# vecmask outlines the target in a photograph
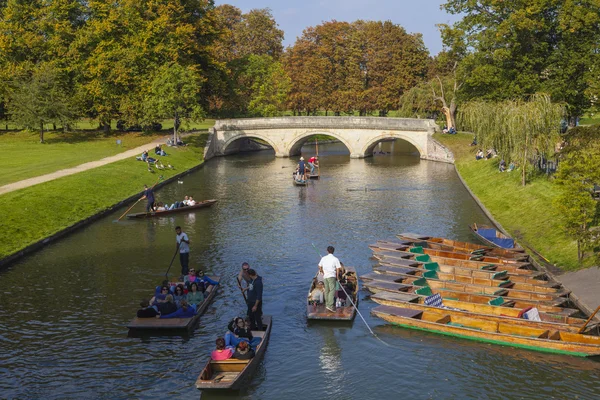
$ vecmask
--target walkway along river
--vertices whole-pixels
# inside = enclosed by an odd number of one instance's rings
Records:
[[[193,384],[218,335],[223,333],[230,318],[244,312],[243,300],[234,280],[242,261],[248,261],[265,279],[265,313],[273,315],[273,331],[265,359],[243,397],[262,399],[334,398],[338,399],[387,398],[594,398],[598,396],[599,362],[506,348],[393,327],[368,314],[374,305],[362,291],[360,308],[368,323],[391,348],[372,338],[359,318],[347,325],[306,323],[304,298],[318,261],[311,242],[322,252],[332,244],[341,260],[362,274],[372,270],[368,243],[409,231],[474,241],[467,224],[489,222],[458,180],[453,165],[426,161],[402,151],[401,142],[383,143],[382,150],[394,150],[394,154],[352,161],[342,144],[320,145],[322,179],[305,188],[293,187],[290,177],[296,160],[275,158],[270,151],[211,160],[200,170],[156,192],[158,201],[171,201],[192,194],[196,200],[215,198],[220,200],[214,207],[193,213],[148,220],[115,222],[124,208],[0,272],[0,398],[199,398]],[[181,225],[191,238],[191,265],[222,277],[222,289],[194,332],[188,336],[128,337],[125,324],[131,319],[141,298],[147,297],[163,277],[175,247],[174,226]],[[206,393],[203,399],[221,397]]]

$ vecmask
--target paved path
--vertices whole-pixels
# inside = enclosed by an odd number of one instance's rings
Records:
[[[5,185],[0,187],[0,195],[46,182],[88,170],[139,155],[145,150],[150,150],[158,143],[164,143],[166,137],[162,137],[149,143],[127,151],[95,161],[85,163],[74,167],[61,170],[51,173],[31,178]]]
[[[571,289],[582,302],[593,312],[600,304],[600,267],[591,267],[589,268],[573,272],[569,272],[558,276],[558,278],[567,288]]]

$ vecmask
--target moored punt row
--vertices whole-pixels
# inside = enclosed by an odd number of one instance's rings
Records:
[[[520,308],[535,307],[544,312],[555,313],[567,316],[571,316],[578,313],[578,309],[564,308],[568,303],[568,299],[564,297],[560,297],[550,300],[536,300],[507,297],[508,291],[499,287],[493,294],[477,293],[471,293],[441,288],[435,288],[435,293],[439,293],[444,299],[451,299],[476,303],[506,306]],[[364,281],[364,286],[370,291],[374,293],[385,292],[414,294],[427,297],[433,294],[432,288],[428,286],[417,286],[408,284],[388,282],[378,280]]]
[[[505,271],[497,272],[492,275],[485,276],[481,275],[481,271],[473,270],[478,275],[464,275],[451,272],[444,272],[435,265],[424,268],[400,268],[386,265],[374,266],[374,271],[381,274],[407,276],[423,277],[428,279],[432,279],[485,286],[503,287],[518,290],[529,291],[543,293],[558,293],[563,291],[553,284],[542,281],[542,283],[536,284],[521,282],[512,279]]]
[[[424,262],[437,262],[442,264],[467,268],[485,269],[486,268],[500,268],[506,271],[528,275],[539,276],[542,274],[538,271],[533,270],[531,264],[526,263],[504,264],[500,267],[498,264],[494,264],[471,260],[462,260],[450,258],[426,255],[422,255],[414,253],[380,249],[376,249],[373,256],[377,260],[389,262],[396,260],[407,259]]]
[[[272,324],[272,320],[271,316],[263,315],[262,320],[265,330],[263,331],[252,331],[252,336],[262,338],[256,349],[254,357],[250,359],[242,359],[230,358],[226,360],[217,361],[210,358],[205,365],[196,381],[196,388],[203,390],[237,390],[248,382],[258,367],[268,345]]]
[[[507,320],[519,325],[532,325],[542,328],[559,330],[577,333],[586,323],[585,319],[563,316],[542,312],[538,312],[541,321],[535,321],[523,318],[524,310],[528,311],[532,308],[527,308],[522,310],[513,308],[492,306],[485,304],[479,304],[453,300],[444,300],[440,306],[427,305],[424,297],[416,296],[408,296],[404,294],[396,294],[384,292],[372,295],[371,299],[380,304],[385,305],[429,311],[441,313],[448,313],[451,315],[461,315],[468,316],[476,314],[482,318],[488,320]],[[596,326],[588,325],[586,329],[591,329]]]
[[[393,242],[385,242],[379,241],[373,251],[384,251],[387,250],[408,252],[420,254],[427,254],[431,256],[436,256],[448,258],[452,258],[466,260],[470,260],[496,264],[504,264],[527,263],[527,261],[523,261],[523,259],[518,259],[492,256],[486,255],[465,253],[465,252],[432,249],[427,247],[411,245],[405,245]],[[380,250],[376,247],[382,248]]]
[[[541,276],[533,276],[520,274],[497,268],[489,269],[480,269],[456,267],[435,262],[416,262],[409,260],[393,260],[388,262],[382,261],[378,263],[379,267],[388,267],[401,273],[420,275],[426,271],[436,271],[464,276],[494,279],[509,279],[514,282],[528,283],[539,286],[557,288],[561,286],[558,282],[543,280]]]
[[[470,284],[426,278],[409,275],[392,275],[382,274],[374,272],[360,276],[364,280],[377,280],[385,282],[406,284],[416,286],[428,286],[433,289],[443,289],[467,293],[495,295],[501,291],[508,297],[518,299],[542,301],[547,301],[551,302],[557,299],[568,295],[569,291],[564,291],[553,293],[541,293],[529,291],[512,289],[504,287],[502,283],[494,286],[490,285],[487,286],[481,285]]]
[[[427,242],[430,248],[438,248],[442,250],[453,250],[476,253],[481,253],[493,256],[500,256],[512,258],[523,256],[527,256],[524,253],[524,249],[519,247],[511,249],[506,249],[486,246],[474,243],[457,241],[449,239],[411,233],[403,233],[396,236],[401,240],[415,243],[421,241]]]
[[[371,310],[373,314],[393,324],[409,328],[427,331],[474,340],[540,351],[587,357],[600,357],[600,337],[549,329],[518,325],[510,321],[492,321],[480,318],[476,315],[471,316],[453,315],[443,313],[382,305]]]

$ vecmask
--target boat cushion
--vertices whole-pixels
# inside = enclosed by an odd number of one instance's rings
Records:
[[[424,269],[428,270],[429,271],[439,271],[439,264],[436,262],[429,262],[431,263],[426,263],[423,265]]]
[[[424,304],[428,306],[439,307],[444,307],[441,295],[438,293],[432,295],[425,298],[424,303]]]
[[[489,305],[495,306],[499,306],[503,304],[504,302],[504,298],[502,297],[498,297],[489,301],[488,302]]]
[[[492,275],[491,279],[503,279],[508,276],[508,271],[504,270],[504,271],[497,272]]]
[[[427,280],[424,278],[420,278],[413,281],[413,285],[416,286],[429,286]]]
[[[428,263],[426,262],[431,262],[431,259],[429,255],[418,255],[420,256],[416,256],[415,259],[416,261],[423,262]]]
[[[422,274],[422,276],[426,278],[430,278],[437,279],[438,277],[437,272],[432,270],[433,271],[427,271]]]
[[[415,246],[417,247],[413,247],[408,250],[412,253],[424,254],[424,252],[423,247],[419,246]]]
[[[495,270],[497,267],[497,265],[493,264],[487,264],[489,265],[485,265],[480,268],[482,270]]]
[[[512,286],[513,283],[509,280],[504,280],[506,281],[503,281],[497,285],[499,287],[503,287]]]
[[[432,295],[432,293],[431,289],[427,286],[420,288],[415,291],[416,294],[421,295],[428,296]]]

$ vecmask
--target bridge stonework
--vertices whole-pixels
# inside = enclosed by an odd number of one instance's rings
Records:
[[[234,153],[240,150],[241,139],[259,139],[269,144],[274,149],[276,157],[287,157],[299,155],[303,144],[311,135],[320,134],[332,136],[344,144],[350,152],[351,158],[363,158],[371,155],[374,148],[381,140],[394,138],[404,140],[416,147],[422,159],[454,163],[453,154],[431,136],[438,128],[433,120],[423,119],[390,118],[372,117],[276,117],[267,118],[231,119],[217,120],[209,135],[209,141],[205,150],[205,159]]]

